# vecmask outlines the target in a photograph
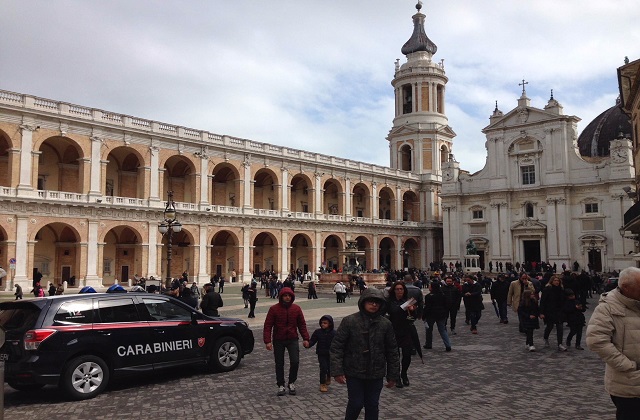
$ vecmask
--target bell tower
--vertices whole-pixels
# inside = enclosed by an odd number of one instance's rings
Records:
[[[394,78],[391,83],[395,94],[395,115],[392,128],[387,137],[390,144],[390,164],[392,168],[410,171],[417,174],[432,174],[431,180],[441,180],[442,164],[452,159],[451,150],[455,134],[448,124],[445,105],[445,86],[448,80],[445,74],[444,59],[437,63],[432,59],[438,48],[426,35],[424,26],[426,15],[421,13],[422,4],[420,0],[416,6],[417,12],[412,18],[414,27],[410,38],[401,49],[407,60],[400,66],[400,59],[396,60]]]

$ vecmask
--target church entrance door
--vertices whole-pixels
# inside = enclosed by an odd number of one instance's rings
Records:
[[[540,240],[523,240],[524,258],[524,262],[528,262],[530,263],[534,261],[539,262],[541,261]]]

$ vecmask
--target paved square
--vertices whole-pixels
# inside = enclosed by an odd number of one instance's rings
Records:
[[[380,419],[606,419],[615,417],[615,409],[603,387],[604,364],[589,350],[579,351],[572,348],[567,353],[559,353],[555,348],[543,349],[542,330],[536,331],[534,340],[538,351],[532,354],[524,350],[524,336],[518,333],[514,316],[508,325],[500,325],[486,294],[485,310],[478,326],[479,335],[472,335],[464,323],[464,312],[458,314],[458,335],[452,337],[453,351],[447,354],[438,334],[434,334],[434,350],[425,350],[424,365],[416,355],[409,370],[410,387],[399,389],[384,389],[381,398]],[[261,328],[267,308],[276,301],[261,295],[256,312],[257,318],[251,322],[256,340],[255,351],[246,357],[236,371],[224,374],[205,374],[192,367],[183,372],[176,370],[127,379],[112,384],[105,393],[92,400],[77,402],[66,401],[59,389],[48,387],[34,394],[16,392],[7,386],[5,392],[5,419],[124,419],[133,418],[178,419],[182,418],[205,419],[343,419],[346,402],[346,387],[333,382],[328,393],[320,393],[317,361],[314,349],[307,350],[301,347],[301,366],[297,383],[298,396],[276,397],[273,355],[264,349],[261,336]],[[343,304],[337,304],[331,295],[320,295],[321,299],[310,301],[301,292],[295,301],[304,308],[310,333],[317,327],[320,316],[325,313],[333,314],[337,325],[342,317],[355,311],[358,295]],[[246,317],[247,313],[237,291],[229,287],[224,296],[225,304],[221,314]],[[589,318],[598,297],[594,295],[587,313]],[[417,324],[421,339],[425,338],[422,322]]]

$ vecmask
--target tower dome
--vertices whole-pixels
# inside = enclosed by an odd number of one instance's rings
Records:
[[[422,5],[420,1],[416,6],[417,12],[413,17],[414,29],[410,39],[402,46],[401,52],[405,55],[420,51],[425,51],[432,55],[436,54],[437,47],[427,36],[424,28],[424,24],[426,16],[420,12]]]
[[[627,116],[621,109],[618,102],[617,104],[603,112],[587,125],[578,138],[578,146],[581,155],[591,157],[604,157],[609,156],[609,142],[620,137],[620,132],[625,137],[630,136],[631,130],[631,125]]]

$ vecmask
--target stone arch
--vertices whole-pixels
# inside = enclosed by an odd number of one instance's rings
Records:
[[[407,238],[402,245],[400,252],[402,252],[402,268],[413,268],[417,267],[420,260],[419,256],[420,250],[419,243],[413,238]]]
[[[299,173],[290,178],[289,189],[289,209],[293,212],[313,213],[314,209],[314,186],[313,181],[305,174]]]
[[[342,186],[338,180],[332,178],[324,182],[323,189],[323,213],[329,215],[337,216],[340,215],[344,216],[344,194]]]
[[[252,269],[255,273],[267,271],[273,271],[278,272],[280,260],[279,255],[279,244],[277,238],[273,233],[265,231],[255,233],[251,242],[253,248],[252,251]]]
[[[45,287],[50,282],[56,285],[61,284],[66,281],[70,287],[79,285],[82,273],[81,260],[81,250],[80,246],[81,236],[74,226],[63,222],[54,222],[52,223],[43,223],[41,227],[33,230],[31,240],[35,241],[33,260],[33,275],[37,269],[42,275],[41,285]]]
[[[84,162],[80,162],[84,156],[81,146],[71,138],[59,136],[53,136],[47,138],[40,142],[38,148],[33,150],[38,150],[40,156],[34,162],[34,173],[37,173],[37,190],[58,191],[76,193],[83,193],[84,175]]]
[[[323,248],[322,265],[330,271],[335,269],[336,271],[340,266],[340,256],[339,252],[343,250],[345,247],[343,239],[339,236],[335,234],[328,234],[323,241]]]
[[[145,182],[145,175],[144,173],[145,161],[142,155],[134,148],[126,146],[120,146],[111,149],[106,157],[107,163],[104,177],[103,194],[108,197],[117,197],[144,198]]]
[[[238,207],[242,206],[241,200],[242,196],[241,192],[242,182],[238,169],[230,163],[222,162],[214,166],[211,173],[211,188],[209,192],[209,201],[212,205],[223,206]]]
[[[173,191],[173,198],[175,202],[198,203],[198,191],[197,182],[198,174],[194,162],[185,156],[175,155],[168,158],[164,164],[164,173],[161,197],[164,197],[168,191]]]
[[[371,218],[371,193],[369,188],[365,183],[360,182],[353,186],[352,191],[352,215],[356,217],[360,217]]]
[[[211,249],[210,253],[211,269],[212,273],[219,276],[221,275],[227,277],[230,272],[234,270],[238,273],[240,268],[239,239],[235,233],[229,230],[220,230],[213,235],[210,242]],[[229,282],[232,279],[228,278]]]
[[[397,248],[395,242],[391,237],[386,236],[379,239],[379,263],[380,267],[386,270],[390,270],[399,269],[396,265],[397,265],[395,255],[394,255]]]
[[[407,171],[412,171],[413,167],[413,150],[410,144],[403,144],[399,149],[399,169]]]
[[[135,273],[139,275],[144,274],[142,263],[142,236],[138,230],[132,227],[124,225],[117,225],[107,230],[103,233],[101,242],[102,250],[101,261],[98,261],[98,265],[103,267],[101,271],[104,285],[108,285],[116,283],[116,278],[120,283],[124,283],[134,278]]]
[[[8,187],[12,186],[12,181],[11,177],[12,173],[12,164],[10,151],[13,147],[11,139],[4,131],[0,130],[0,186],[4,186]]]
[[[359,251],[364,251],[366,255],[357,257],[358,263],[362,270],[372,269],[373,258],[371,242],[369,238],[365,236],[359,236],[355,238],[357,243],[357,247]]]
[[[260,168],[255,174],[253,178],[254,182],[253,189],[253,207],[258,209],[273,210],[280,210],[280,205],[279,180],[274,171],[268,168]]]
[[[402,211],[403,209],[402,220],[406,221],[419,222],[419,213],[420,207],[419,198],[417,194],[412,190],[408,190],[403,193],[402,202]]]
[[[378,205],[379,217],[380,219],[395,220],[396,218],[396,205],[395,195],[392,189],[385,185],[378,193]]]
[[[291,239],[289,243],[290,247],[289,272],[294,272],[298,269],[301,269],[303,274],[313,269],[313,242],[310,236],[304,233],[296,233]]]
[[[449,151],[446,145],[442,145],[440,148],[440,162],[441,164],[447,162],[448,160],[449,155]]]
[[[195,239],[194,241],[195,234],[191,232],[192,226],[187,226],[183,225],[182,231],[172,234],[172,249],[171,272],[167,275],[167,250],[168,233],[164,235],[158,233],[161,237],[157,244],[161,247],[161,264],[160,268],[163,275],[161,277],[165,279],[169,276],[172,278],[180,277],[185,270],[191,278],[196,268],[194,263],[195,259],[194,249]]]

